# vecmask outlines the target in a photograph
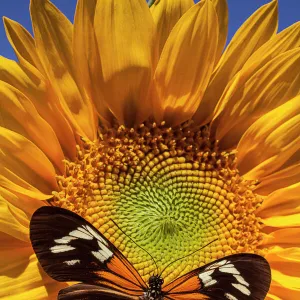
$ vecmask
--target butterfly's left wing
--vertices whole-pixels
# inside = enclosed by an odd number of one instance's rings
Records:
[[[163,288],[163,292],[168,299],[177,300],[187,299],[194,300],[204,299],[225,300],[264,300],[269,289],[271,280],[271,272],[268,262],[262,257],[258,255],[242,253],[229,256],[222,258],[200,268],[194,270],[180,277]]]
[[[94,227],[84,219],[78,215],[68,210],[56,207],[45,206],[38,209],[33,215],[30,224],[30,238],[35,252],[41,265],[48,275],[58,281],[77,281],[94,285],[99,285],[118,292],[134,296],[141,296],[147,287],[144,281],[133,267],[117,248],[111,243]]]
[[[132,299],[133,300],[137,300],[137,297],[121,292],[108,288],[102,287],[97,285],[85,284],[75,284],[71,286],[64,289],[60,290],[58,297],[58,300],[73,300],[77,299],[92,300],[128,300]]]

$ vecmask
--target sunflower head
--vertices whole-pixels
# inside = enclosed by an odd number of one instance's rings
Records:
[[[51,204],[70,209],[82,215],[104,234],[136,264],[143,269],[143,275],[150,276],[156,270],[148,251],[161,268],[177,257],[185,256],[204,246],[213,240],[217,241],[191,257],[183,263],[179,261],[167,270],[165,274],[170,274],[170,279],[176,278],[180,274],[212,260],[237,252],[258,252],[257,246],[261,240],[260,223],[254,212],[263,200],[253,192],[255,182],[245,180],[239,176],[234,152],[219,151],[216,141],[210,138],[207,126],[198,127],[191,121],[172,128],[163,123],[159,125],[155,123],[145,122],[135,129],[121,126],[101,131],[101,138],[96,142],[83,141],[75,162],[66,162],[66,175],[57,177],[60,189],[51,200]],[[136,247],[136,243],[148,252]],[[119,229],[113,222],[117,222]]]

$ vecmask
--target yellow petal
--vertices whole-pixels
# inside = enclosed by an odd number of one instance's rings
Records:
[[[220,141],[220,147],[223,149],[228,149],[236,146],[239,140],[246,130],[260,117],[294,97],[299,93],[300,78],[298,68],[300,61],[300,49],[298,48],[286,52],[278,56],[265,65],[251,77],[246,79],[242,78],[248,74],[241,73],[233,80],[224,93],[216,109],[214,118],[211,126],[211,130]]]
[[[5,250],[10,250],[19,248],[27,248],[30,244],[17,238],[5,233],[0,231],[0,242],[1,240],[0,247],[0,251]],[[0,265],[2,262],[2,260],[0,260]]]
[[[229,87],[236,84],[238,88],[245,85],[249,78],[255,77],[255,73],[259,71],[274,58],[278,57],[278,61],[281,59],[278,56],[288,51],[299,47],[300,43],[299,35],[300,25],[300,21],[285,30],[276,35],[272,38],[256,51],[254,53],[248,60],[243,67],[238,78],[235,83],[230,82],[228,85]],[[250,124],[246,122],[241,122],[244,124],[240,124],[233,129],[232,132],[228,133],[227,141],[233,141],[237,140],[240,136],[240,132],[249,127],[252,121],[251,120]],[[296,87],[296,92],[297,94],[297,86],[299,81],[296,78],[297,83],[295,84],[291,83]],[[228,92],[230,96],[229,89],[226,89],[225,94]],[[248,120],[252,119],[254,120],[257,118],[253,118],[249,117]],[[236,89],[233,89],[234,94],[235,93]],[[276,63],[277,59],[272,62]],[[296,66],[293,70],[297,70]],[[291,93],[291,97],[295,94]],[[232,106],[236,104],[232,102]],[[266,107],[263,104],[262,107]],[[288,90],[288,87],[285,89]],[[272,94],[272,91],[269,92]],[[235,131],[236,129],[238,133]]]
[[[17,194],[30,199],[44,200],[52,197],[53,187],[38,174],[29,166],[25,163],[19,160],[13,155],[11,155],[10,150],[6,151],[2,150],[4,151],[0,151],[0,185],[9,190]],[[37,167],[43,168],[44,166],[42,164]]]
[[[32,102],[42,118],[50,124],[56,135],[67,157],[75,159],[75,143],[74,134],[71,127],[62,113],[62,111],[55,99],[57,98],[49,85],[48,86],[43,77],[36,69],[32,68],[25,69],[19,66],[15,61],[0,57],[0,80],[8,83],[13,86],[26,96]]]
[[[55,281],[45,274],[38,264],[37,258],[33,253],[32,249],[29,245],[26,247],[18,247],[0,251],[1,259],[0,267],[1,271],[0,292],[0,298],[17,300],[24,299],[56,299],[60,289],[66,287],[67,284]]]
[[[288,288],[283,286],[279,283],[272,283],[267,297],[266,300],[272,299],[273,300],[279,300],[286,299],[287,294],[289,298],[289,300],[295,300],[300,299],[300,289],[294,288]],[[282,276],[277,270],[274,275],[275,276],[277,280],[282,280],[285,282],[289,281],[290,278],[286,276]]]
[[[228,9],[227,0],[211,0],[215,7],[216,12],[218,16],[218,24],[219,30],[218,41],[218,45],[216,55],[216,64],[221,56],[226,43],[228,30]]]
[[[194,2],[191,0],[179,0],[175,1],[171,0],[164,0],[162,1],[157,1],[151,6],[150,10],[153,18],[156,25],[157,31],[157,40],[159,55],[162,51],[168,37],[171,31],[177,22],[186,11],[194,5]]]
[[[276,270],[272,270],[272,278],[275,282],[279,282],[282,286],[288,289],[291,289],[291,292],[295,291],[296,292],[297,290],[297,295],[300,295],[300,288],[299,290],[300,284],[300,272],[295,270],[300,269],[300,264],[293,261],[292,261],[284,268],[289,268],[294,270],[293,275],[293,276],[286,275],[281,272]],[[296,298],[290,298],[290,292],[288,292],[289,298],[290,299],[294,299],[296,300]],[[283,267],[279,266],[277,267],[280,269]],[[282,264],[282,263],[283,262],[279,263]]]
[[[279,189],[292,185],[300,181],[300,163],[293,165],[286,168],[284,168],[277,172],[275,172],[261,179],[261,181],[255,190],[255,194],[256,193],[260,195],[267,195],[276,190]]]
[[[263,247],[267,247],[278,246],[283,248],[290,247],[299,247],[300,243],[300,228],[283,228],[285,229],[280,229],[276,230],[273,232],[268,234],[263,240],[261,246]]]
[[[14,208],[10,210],[18,220],[18,222],[27,228],[28,228],[29,223],[28,221],[30,220],[31,216],[34,212],[36,210],[42,206],[48,205],[49,204],[45,201],[40,201],[39,198],[32,198],[27,199],[27,197],[20,194],[16,192],[12,192],[0,186],[0,194],[3,199],[8,203],[8,205],[13,207]],[[19,210],[20,214],[15,212]],[[23,213],[25,214],[21,214],[21,212]]]
[[[41,179],[35,174],[36,180],[37,181],[32,184],[36,184],[34,186],[21,178],[17,175],[7,168],[0,167],[0,191],[4,198],[6,194],[6,199],[15,206],[28,214],[32,214],[36,209],[45,204],[39,200],[47,200],[52,199],[53,195],[41,192],[46,189],[42,186],[45,185]],[[33,178],[32,173],[28,176]]]
[[[237,148],[237,165],[240,172],[245,179],[259,179],[268,175],[275,171],[289,159],[295,152],[299,150],[300,136],[300,95],[273,110],[268,113],[259,119],[245,132],[240,141]]]
[[[38,174],[22,161],[18,160],[12,155],[9,154],[9,152],[1,151],[0,154],[0,159],[1,163],[0,168],[0,185],[8,189],[35,199],[43,200],[51,198],[51,193],[53,189],[50,184],[38,175]]]
[[[275,34],[277,29],[277,1],[273,1],[258,9],[240,28],[234,36],[221,58],[215,70],[206,92],[194,117],[195,121],[200,124],[205,124],[211,120],[214,110],[227,84],[243,66],[247,60],[252,54]]]
[[[293,214],[300,214],[300,202],[299,198],[300,192],[300,182],[293,185],[285,188],[283,188],[278,190],[274,192],[265,199],[262,205],[258,208],[257,213],[258,216],[264,219],[265,225],[265,219],[269,220],[268,224],[277,216],[286,216],[287,218],[283,218],[283,220],[288,218],[289,216],[293,221]],[[275,227],[277,227],[275,223],[273,222]],[[298,222],[300,224],[300,218]],[[282,227],[279,223],[280,227]]]
[[[42,66],[37,54],[35,47],[35,43],[33,38],[31,35],[21,24],[6,17],[3,18],[8,39],[12,46],[17,56],[20,63],[26,67],[30,66],[30,65],[35,67],[42,71]]]
[[[300,226],[300,213],[296,213],[292,215],[281,216],[277,216],[266,218],[263,219],[263,223],[267,226],[282,228],[287,227],[293,227]]]
[[[102,68],[94,28],[94,15],[97,1],[93,0],[87,1],[83,0],[79,0],[77,4],[74,22],[73,43],[74,62],[75,61],[77,75],[79,79],[80,84],[89,98],[93,101],[100,116],[108,125],[112,123],[113,116],[104,100],[104,98],[99,81],[102,76]]]
[[[299,32],[300,30],[300,22],[297,22],[273,37],[263,45],[256,51],[254,52],[252,56],[248,59],[243,67],[243,72],[247,72],[248,76],[250,76],[250,73],[253,74],[263,66],[271,60],[277,56],[289,50],[295,49],[300,46]]]
[[[69,120],[79,135],[86,136],[93,141],[96,135],[95,117],[92,104],[81,95],[76,84],[76,77],[75,66],[73,62],[72,45],[72,25],[68,19],[52,4],[46,0],[31,0],[31,13],[34,35],[38,54],[47,75],[59,98],[61,104]]]
[[[31,216],[35,210],[47,203],[39,200],[47,200],[53,196],[49,195],[46,195],[39,191],[35,188],[31,186],[28,187],[28,182],[27,185],[27,189],[20,184],[19,185],[11,181],[6,177],[0,174],[0,193],[5,200],[10,204],[17,208],[26,213],[27,216]]]
[[[29,220],[26,214],[21,210],[10,204],[0,195],[0,231],[26,242],[29,242]]]
[[[275,247],[270,250],[266,256],[266,258],[270,264],[272,271],[272,280],[280,284],[281,286],[292,289],[299,289],[300,285],[300,251],[298,247],[288,248]]]
[[[272,295],[270,291],[273,285],[271,284],[273,283],[271,280],[271,283],[270,290],[269,290],[267,295],[265,299],[266,300],[281,300],[281,298],[278,298],[275,294],[274,296],[274,292],[272,289]],[[275,293],[276,295],[276,292]]]
[[[157,121],[166,120],[169,125],[175,125],[187,120],[194,114],[200,102],[209,80],[214,65],[218,39],[217,22],[217,16],[213,4],[209,1],[202,1],[193,7],[181,18],[173,29],[165,45],[154,76],[155,87],[157,92],[157,97],[154,98],[154,114]]]
[[[34,144],[30,141],[24,137],[20,135],[5,128],[0,128],[0,147],[5,153],[7,157],[13,158],[18,161],[22,162],[35,172],[37,175],[48,183],[49,187],[56,191],[57,185],[55,176],[56,174],[54,168],[52,164],[42,151]]]
[[[28,135],[29,139],[37,145],[49,158],[63,175],[64,170],[64,166],[63,162],[64,156],[58,140],[52,128],[38,113],[30,100],[24,95],[12,86],[4,82],[0,82],[0,96],[3,101],[1,101],[0,108],[9,114],[9,118],[2,120],[4,124],[3,126],[9,129],[14,130],[10,126],[10,120],[15,119],[25,131]]]
[[[153,20],[145,0],[107,0],[107,1],[97,1],[95,16],[95,29],[99,52],[102,65],[102,76],[99,80],[99,84],[103,92],[104,100],[119,122],[128,126],[132,126],[141,122],[151,113],[151,104],[148,98],[149,85],[152,75],[152,68],[156,58],[154,43],[155,35],[154,37],[155,28]]]

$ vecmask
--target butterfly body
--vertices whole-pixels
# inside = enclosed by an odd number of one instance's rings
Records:
[[[148,287],[143,296],[140,297],[140,300],[163,300],[163,297],[162,286],[164,282],[164,280],[158,275],[152,275],[149,279],[148,283]]]
[[[38,209],[33,215],[30,225],[30,237],[33,248],[41,265],[48,275],[54,279],[61,282],[77,281],[82,282],[60,290],[58,300],[122,300],[199,300],[203,299],[224,300],[264,300],[270,286],[271,274],[269,265],[263,257],[253,254],[235,254],[217,260],[194,270],[180,277],[169,283],[164,284],[163,278],[158,275],[152,275],[146,283],[136,270],[118,249],[93,226],[81,217],[70,211],[56,207],[45,206]]]

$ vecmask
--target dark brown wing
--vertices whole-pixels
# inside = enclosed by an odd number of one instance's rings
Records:
[[[102,287],[96,285],[82,284],[76,284],[64,289],[59,292],[58,299],[61,300],[72,300],[76,299],[93,300],[130,300],[130,299],[134,300],[138,300],[138,296],[133,296],[119,292],[118,291]]]
[[[48,275],[59,281],[77,281],[89,284],[104,286],[111,290],[115,290],[119,292],[133,296],[141,296],[147,287],[145,283],[138,273],[118,249],[103,236],[100,232],[84,219],[78,215],[68,210],[56,207],[45,206],[40,208],[33,214],[30,225],[30,238],[35,252],[41,265]]]
[[[238,300],[264,300],[269,289],[271,280],[271,272],[268,262],[261,256],[253,254],[237,254],[225,257],[195,270],[175,280],[163,288],[163,292],[167,298],[174,300],[191,299]]]

